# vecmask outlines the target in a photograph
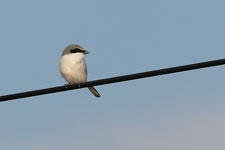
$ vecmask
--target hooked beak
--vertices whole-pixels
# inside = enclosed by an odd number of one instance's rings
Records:
[[[86,50],[83,50],[83,54],[88,54],[90,53]]]

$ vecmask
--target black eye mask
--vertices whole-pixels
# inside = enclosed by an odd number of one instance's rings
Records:
[[[76,48],[69,51],[72,53],[82,53],[84,51],[80,50],[82,49]]]

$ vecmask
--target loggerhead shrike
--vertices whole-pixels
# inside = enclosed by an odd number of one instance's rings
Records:
[[[70,84],[79,84],[85,82],[87,82],[87,69],[86,64],[83,58],[85,54],[88,54],[89,52],[85,50],[80,46],[75,44],[73,44],[68,46],[67,46],[63,52],[59,65],[60,72],[65,80]],[[88,87],[88,88],[96,97],[100,97],[100,95],[97,90],[93,87]]]

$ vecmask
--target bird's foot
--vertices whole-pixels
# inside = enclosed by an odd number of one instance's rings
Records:
[[[70,84],[66,84],[64,85],[66,89],[68,89]]]
[[[79,82],[77,85],[78,85],[78,88],[82,87],[81,86]]]
[[[69,83],[70,84],[67,84],[63,85],[67,88],[65,89],[68,89],[70,85],[73,85]],[[78,88],[82,87],[81,86],[80,84],[82,83],[77,83]]]

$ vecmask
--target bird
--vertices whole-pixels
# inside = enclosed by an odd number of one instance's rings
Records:
[[[69,84],[78,84],[82,83],[87,82],[87,67],[86,63],[84,59],[84,55],[88,54],[89,52],[79,45],[75,44],[71,44],[65,48],[62,54],[59,64],[59,69],[62,76]],[[87,88],[91,91],[91,93],[97,97],[100,97],[100,95],[98,91],[92,86]]]

